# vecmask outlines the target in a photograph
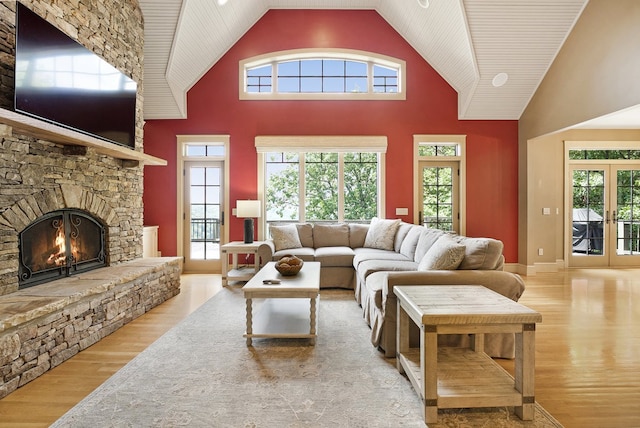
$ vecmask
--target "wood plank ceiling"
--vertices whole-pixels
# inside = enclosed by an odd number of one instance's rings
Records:
[[[187,118],[186,93],[233,45],[256,22],[270,9],[375,9],[459,94],[459,119],[515,120],[519,118],[584,8],[588,0],[430,0],[428,9],[421,7],[416,0],[230,0],[222,6],[215,0],[139,0],[145,18],[144,79],[145,119]],[[492,82],[497,73],[508,73],[507,84],[496,88]]]

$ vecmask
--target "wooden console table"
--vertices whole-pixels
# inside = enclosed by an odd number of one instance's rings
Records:
[[[514,406],[517,415],[523,420],[533,420],[535,403],[534,390],[535,324],[543,318],[539,313],[482,286],[470,286],[458,285],[450,286],[439,285],[435,286],[395,286],[394,292],[398,299],[397,328],[397,369],[406,374],[424,403],[424,416],[426,424],[437,422],[439,408],[457,408]],[[484,333],[515,333],[515,379],[483,352]],[[437,334],[474,334],[473,349],[437,347]],[[411,320],[421,328],[420,348],[411,348],[409,344],[409,324]]]

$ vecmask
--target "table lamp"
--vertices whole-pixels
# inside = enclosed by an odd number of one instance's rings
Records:
[[[261,202],[258,200],[237,200],[236,207],[236,216],[239,218],[244,218],[244,243],[252,243],[254,235],[254,218],[261,218]]]

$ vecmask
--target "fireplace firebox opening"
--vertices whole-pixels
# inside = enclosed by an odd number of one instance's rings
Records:
[[[88,213],[80,210],[66,209],[48,213],[27,226],[19,235],[19,288],[21,289],[78,273],[106,266],[105,241],[105,229],[100,222]]]

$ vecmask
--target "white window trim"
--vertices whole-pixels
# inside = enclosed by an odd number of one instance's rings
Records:
[[[347,49],[325,49],[316,48],[312,49],[298,49],[274,52],[245,59],[239,62],[239,100],[397,100],[406,100],[406,62],[400,59],[371,52]],[[278,93],[276,89],[268,93],[246,93],[246,70],[252,68],[269,64],[273,64],[272,81],[272,88],[277,88],[277,77],[275,73],[275,64],[284,61],[316,58],[320,57],[368,62],[368,71],[370,78],[372,74],[372,63],[383,66],[398,69],[398,92],[390,93],[372,93],[373,80],[369,79],[368,93]]]
[[[593,163],[600,163],[605,162],[614,164],[617,163],[626,163],[624,164],[640,162],[636,159],[629,160],[619,159],[610,159],[606,160],[596,159],[569,159],[569,152],[572,150],[640,150],[640,141],[635,141],[631,140],[627,141],[600,141],[596,140],[590,141],[580,141],[564,140],[565,147],[564,150],[565,167],[570,164]],[[571,176],[567,174],[567,178],[571,180]]]
[[[419,224],[419,212],[421,208],[419,205],[420,196],[418,187],[420,170],[419,165],[420,161],[458,161],[460,169],[459,184],[459,201],[460,217],[459,221],[460,235],[466,235],[466,135],[425,134],[417,134],[413,136],[414,144],[414,166],[413,164],[414,176],[413,182],[414,188],[413,192],[414,198],[413,202],[414,210],[414,223]],[[454,143],[459,145],[459,152],[457,156],[419,156],[419,147],[421,143]]]
[[[385,162],[387,147],[387,136],[337,136],[255,136],[255,145],[258,157],[258,178],[257,189],[258,199],[262,201],[262,209],[265,210],[265,197],[264,193],[265,187],[265,154],[275,152],[301,152],[306,153],[317,152],[350,153],[356,152],[363,153],[367,152],[380,154],[379,165],[378,187],[380,192],[378,203],[378,211],[381,217],[384,217],[386,203],[385,192],[386,184],[385,173],[386,169]],[[263,240],[266,235],[266,217],[263,212],[258,225],[258,237]],[[300,189],[302,195],[305,189]],[[299,173],[304,174],[304,170]]]

